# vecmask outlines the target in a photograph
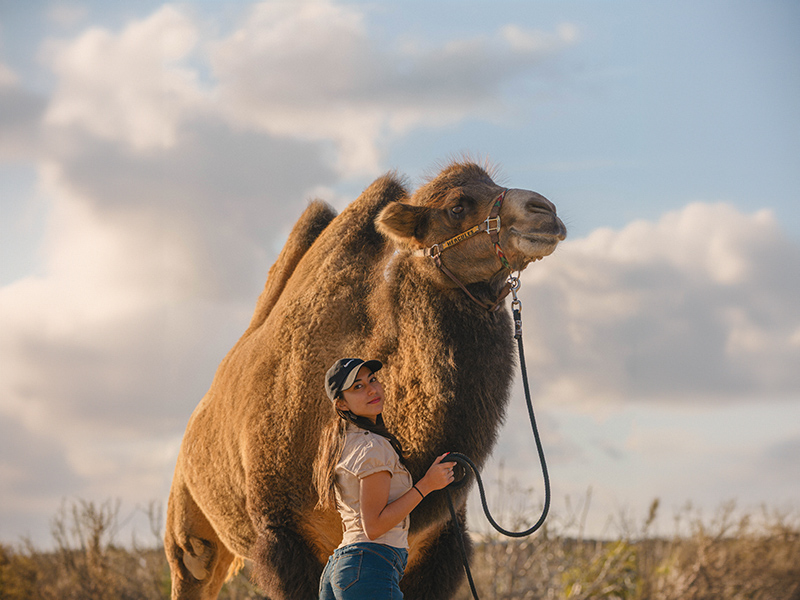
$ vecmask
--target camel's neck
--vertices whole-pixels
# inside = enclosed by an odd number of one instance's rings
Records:
[[[410,257],[397,251],[390,251],[383,263],[383,273],[388,282],[393,275],[403,275],[411,278],[421,283],[428,283],[440,293],[455,300],[462,295],[482,307],[492,310],[503,300],[508,293],[507,283],[509,279],[509,271],[501,266],[485,281],[466,284],[459,279],[458,275],[445,268],[441,268],[429,257]]]
[[[504,306],[498,312],[489,312],[469,300],[461,290],[443,286],[417,258],[390,256],[385,261],[380,289],[370,310],[376,326],[375,351],[387,360],[387,371],[384,377],[392,404],[387,406],[387,422],[406,444],[413,465],[415,457],[421,464],[446,451],[462,451],[480,462],[489,454],[504,415],[513,369],[513,333],[508,312]]]

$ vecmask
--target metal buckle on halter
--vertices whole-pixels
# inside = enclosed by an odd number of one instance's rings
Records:
[[[433,245],[429,248],[425,249],[424,256],[431,258],[435,258],[441,254],[440,246],[438,243]]]
[[[486,224],[486,232],[490,234],[493,233],[499,232],[501,227],[501,222],[499,215],[495,217],[487,217],[484,223]]]

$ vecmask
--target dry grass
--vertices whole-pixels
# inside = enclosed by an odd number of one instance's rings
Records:
[[[652,504],[645,522],[637,527],[624,519],[620,520],[622,532],[618,539],[605,541],[588,540],[565,534],[574,528],[576,517],[561,522],[559,533],[547,526],[532,539],[511,542],[495,534],[477,544],[473,558],[473,572],[481,600],[542,599],[587,600],[591,599],[632,600],[800,600],[800,520],[796,513],[763,510],[759,513],[735,517],[735,505],[730,503],[720,508],[708,523],[688,505],[675,517],[675,534],[670,537],[653,536],[649,532],[660,508],[657,499]],[[456,600],[469,600],[471,595],[465,585]]]
[[[27,540],[16,546],[0,545],[0,600],[161,600],[170,598],[170,576],[161,541],[163,526],[161,505],[153,502],[146,510],[150,527],[148,543],[142,544],[135,539],[126,547],[115,542],[119,529],[119,503],[105,502],[101,504],[79,501],[61,507],[51,523],[51,531],[55,549],[51,551],[39,551]],[[263,598],[245,576],[241,575],[225,586],[219,597],[223,600],[246,600]]]
[[[620,538],[610,541],[584,540],[580,534],[589,498],[580,510],[565,518],[551,517],[546,527],[532,538],[510,541],[494,534],[476,544],[471,568],[482,600],[540,599],[723,600],[800,600],[800,524],[796,513],[763,510],[757,514],[736,516],[733,504],[721,508],[709,522],[687,506],[675,519],[675,533],[669,538],[649,534],[659,508],[656,500],[643,524],[622,523]],[[124,547],[114,542],[119,528],[119,504],[78,501],[62,508],[52,520],[53,551],[40,551],[24,540],[15,546],[0,545],[0,598],[7,600],[65,600],[78,599],[152,600],[169,598],[169,573],[160,542],[162,523],[160,507],[154,503],[147,509],[152,538],[149,544],[132,543]],[[262,598],[248,579],[247,569],[224,587],[220,599],[239,600]],[[506,511],[506,521],[522,528],[527,524],[514,514],[537,514],[522,502]],[[468,600],[471,596],[466,583],[456,599]]]

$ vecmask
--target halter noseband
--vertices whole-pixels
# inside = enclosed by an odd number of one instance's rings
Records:
[[[496,301],[491,304],[480,301],[471,294],[463,283],[448,269],[444,266],[441,260],[441,252],[465,240],[482,231],[488,233],[493,244],[495,252],[504,268],[511,272],[511,267],[499,243],[499,235],[501,224],[501,220],[499,215],[502,204],[508,189],[504,189],[494,202],[489,215],[483,222],[443,242],[434,244],[430,247],[414,251],[411,255],[431,258],[437,267],[454,282],[475,302],[491,312],[498,310],[501,302],[511,290],[511,283],[507,282]]]

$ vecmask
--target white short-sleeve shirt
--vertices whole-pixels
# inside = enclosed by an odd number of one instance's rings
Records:
[[[408,533],[409,521],[408,517],[389,531],[375,540],[371,540],[366,536],[361,519],[360,506],[360,479],[380,471],[390,472],[391,478],[388,502],[391,503],[411,489],[413,482],[410,474],[387,439],[348,423],[345,441],[340,460],[335,469],[335,488],[337,507],[343,522],[344,535],[340,547],[359,542],[370,542],[379,543],[399,548],[408,548]]]

